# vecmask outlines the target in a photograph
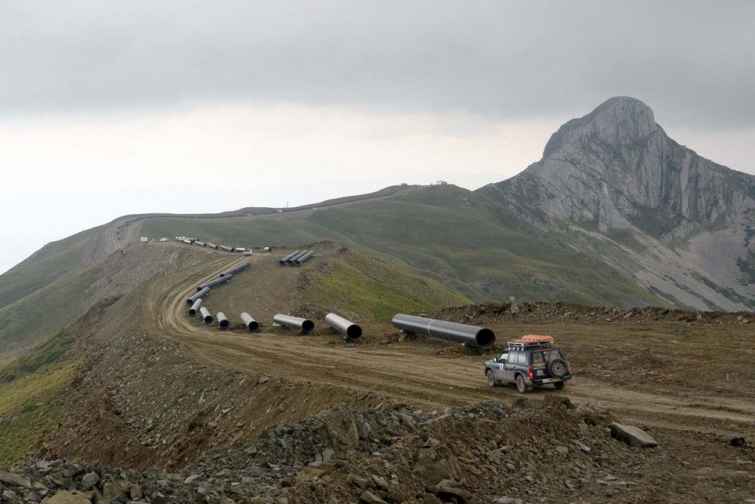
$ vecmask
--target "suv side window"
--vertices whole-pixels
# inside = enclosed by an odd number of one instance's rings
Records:
[[[522,352],[517,352],[516,355],[516,363],[521,365],[522,364],[526,364],[526,354]]]

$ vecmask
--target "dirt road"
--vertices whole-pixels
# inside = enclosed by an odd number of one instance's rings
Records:
[[[482,373],[482,357],[466,356],[449,357],[438,354],[436,346],[418,342],[395,343],[390,345],[347,345],[334,336],[299,336],[272,333],[250,334],[224,331],[200,325],[187,316],[185,298],[193,291],[199,280],[208,279],[242,259],[219,256],[207,262],[204,271],[189,272],[183,280],[167,279],[154,285],[154,294],[147,305],[147,316],[155,321],[161,335],[181,341],[189,347],[198,359],[215,365],[248,372],[283,377],[289,380],[336,385],[380,393],[399,400],[435,407],[468,403],[493,398],[512,400],[519,395],[511,388],[489,389]],[[541,391],[530,394],[528,398],[541,398],[548,394],[563,394],[578,403],[586,403],[609,409],[628,421],[673,429],[715,433],[726,435],[755,430],[755,405],[751,401],[716,397],[696,397],[692,400],[668,394],[656,394],[626,389],[578,377],[563,392]]]

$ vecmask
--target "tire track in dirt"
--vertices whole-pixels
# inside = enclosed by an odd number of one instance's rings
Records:
[[[258,374],[262,373],[290,380],[334,385],[375,392],[400,400],[432,406],[458,405],[488,399],[515,398],[519,395],[510,388],[489,389],[485,383],[479,358],[465,356],[453,359],[435,355],[421,344],[405,343],[392,344],[391,348],[336,344],[324,337],[306,337],[265,333],[250,335],[220,331],[192,323],[186,315],[185,298],[194,291],[195,285],[244,260],[251,260],[254,267],[254,258],[222,258],[211,261],[189,273],[180,281],[166,281],[155,288],[149,301],[146,315],[155,321],[161,335],[182,341],[199,360],[217,366]],[[730,399],[698,397],[692,402],[671,396],[628,390],[577,377],[564,392],[542,391],[526,396],[537,400],[548,394],[564,395],[579,403],[587,403],[610,410],[647,425],[656,425],[668,428],[725,433],[738,432],[744,425],[755,426],[755,404]]]

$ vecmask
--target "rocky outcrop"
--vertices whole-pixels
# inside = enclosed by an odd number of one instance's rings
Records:
[[[592,225],[605,232],[635,227],[655,237],[668,238],[683,236],[699,230],[738,222],[744,213],[755,208],[755,177],[731,170],[706,159],[673,141],[655,121],[653,112],[647,105],[633,98],[617,97],[606,101],[587,116],[567,122],[551,138],[545,148],[543,159],[512,179],[488,187],[488,191],[497,191],[529,219],[534,209],[537,215]]]
[[[754,248],[752,237],[755,233],[755,177],[730,169],[706,159],[671,139],[655,121],[653,111],[641,101],[627,97],[617,97],[606,101],[586,116],[567,122],[554,134],[546,145],[542,159],[511,179],[484,187],[480,191],[522,219],[538,226],[546,232],[571,227],[567,234],[582,235],[572,245],[633,276],[646,288],[668,299],[671,304],[706,309],[740,310],[755,307]]]

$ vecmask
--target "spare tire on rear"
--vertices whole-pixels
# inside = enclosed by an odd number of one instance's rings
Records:
[[[551,376],[562,378],[568,374],[568,367],[565,361],[561,359],[554,359],[548,364],[548,368],[550,372]]]

